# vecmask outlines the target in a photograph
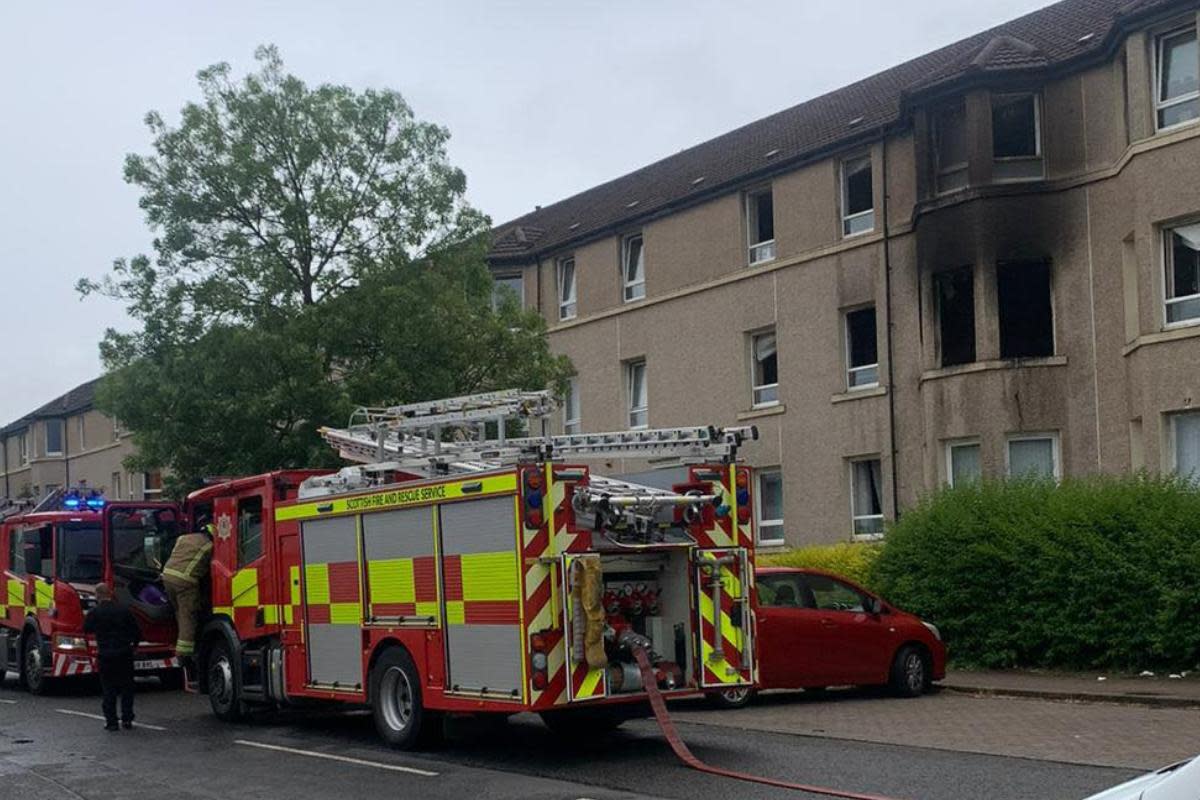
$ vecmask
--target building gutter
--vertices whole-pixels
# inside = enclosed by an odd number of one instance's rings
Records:
[[[887,150],[888,140],[886,134],[881,139],[882,199],[883,237],[882,241],[885,275],[885,312],[887,321],[886,332],[889,427],[889,441],[891,468],[892,508],[894,520],[899,520],[898,477],[896,425],[896,387],[894,377],[893,334],[892,271],[890,255],[890,244],[888,202],[888,183]]]

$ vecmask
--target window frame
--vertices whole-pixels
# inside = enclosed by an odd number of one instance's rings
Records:
[[[779,405],[778,390],[779,386],[778,375],[778,339],[775,327],[771,327],[750,333],[748,337],[750,349],[750,376],[752,409],[770,408]],[[775,341],[776,379],[775,383],[758,383],[758,369],[760,363],[757,352],[757,342],[767,336],[771,336]],[[760,400],[760,393],[772,391],[773,395],[770,399]]]
[[[1197,49],[1200,53],[1200,28],[1194,18],[1190,21],[1155,34],[1153,51],[1154,59],[1154,78],[1153,97],[1155,132],[1165,132],[1200,122],[1200,116],[1165,126],[1161,125],[1161,115],[1163,111],[1185,103],[1194,102],[1200,107],[1200,86],[1194,91],[1166,101],[1161,99],[1164,58],[1163,60],[1164,43],[1171,39],[1190,32],[1197,40]]]
[[[1163,330],[1200,325],[1200,314],[1178,321],[1170,322],[1168,310],[1171,305],[1187,302],[1200,302],[1200,292],[1189,295],[1174,297],[1169,297],[1170,285],[1173,281],[1174,263],[1173,238],[1177,229],[1194,225],[1200,225],[1200,220],[1182,221],[1166,224],[1161,227],[1162,289],[1163,307]]]
[[[1170,440],[1169,452],[1171,461],[1169,471],[1174,475],[1193,481],[1200,480],[1200,467],[1185,475],[1180,472],[1178,422],[1181,418],[1193,417],[1200,421],[1200,412],[1194,409],[1171,412],[1167,414],[1168,420],[1168,433]]]
[[[1028,91],[1004,92],[991,95],[989,108],[992,115],[992,136],[995,137],[995,120],[994,113],[996,100],[1029,97],[1033,100],[1034,120],[1035,154],[1023,156],[996,156],[993,152],[993,163],[1008,164],[1032,163],[1037,162],[1040,168],[1037,175],[997,177],[993,175],[993,183],[1017,183],[1045,180],[1045,162],[1043,136],[1043,116],[1041,91]]]
[[[29,428],[22,431],[18,437],[18,454],[20,465],[24,466],[29,464],[31,460],[29,449]]]
[[[858,541],[869,541],[882,539],[884,535],[884,524],[886,520],[885,484],[882,466],[882,459],[879,454],[854,457],[846,460],[847,466],[850,500],[851,522],[851,530],[853,538]],[[877,462],[879,466],[879,494],[880,514],[857,514],[856,499],[857,494],[855,480],[857,463]],[[879,532],[858,533],[857,525],[860,520],[874,520],[879,519]]]
[[[265,556],[264,517],[266,505],[261,495],[256,494],[241,497],[237,499],[234,512],[237,531],[237,538],[235,549],[237,568],[240,569],[256,562]],[[257,553],[251,558],[245,558],[246,554],[245,543],[247,539],[244,534],[242,523],[243,517],[243,507],[251,506],[256,503],[258,507],[258,524]]]
[[[775,260],[777,256],[776,247],[776,239],[774,235],[774,217],[773,188],[768,185],[747,190],[744,195],[744,201],[747,244],[748,266],[757,266]],[[772,203],[772,238],[758,242],[754,241],[759,211],[755,201],[765,195],[771,197]]]
[[[1062,475],[1061,436],[1059,431],[1039,431],[1041,432],[1013,433],[1005,436],[1005,476],[1007,480],[1020,479],[1025,476],[1012,476],[1011,453],[1011,443],[1021,441],[1050,440],[1052,444],[1053,469],[1052,476],[1055,482],[1061,482]]]
[[[930,282],[933,293],[932,306],[934,314],[935,336],[937,367],[942,370],[979,362],[978,320],[976,310],[976,269],[974,265],[966,265],[948,269],[939,270],[933,273]],[[943,297],[943,284],[959,274],[969,276],[971,292],[971,359],[964,361],[946,362],[945,332],[944,318],[946,307]]]
[[[558,321],[567,321],[577,317],[577,274],[575,257],[572,255],[559,258],[556,263],[556,282],[558,302]],[[571,271],[571,290],[569,298],[563,298],[563,276],[568,263]]]
[[[969,145],[963,161],[950,164],[942,164],[942,157],[943,115],[952,109],[962,108],[961,122],[963,126],[962,137],[966,139],[967,110],[965,98],[956,102],[945,104],[932,111],[932,121],[934,168],[934,194],[940,196],[962,190],[970,185],[970,158]],[[943,181],[946,176],[958,174],[962,172],[963,178],[962,183],[943,188]]]
[[[979,474],[975,482],[983,480],[982,443],[980,438],[976,437],[946,440],[944,445],[945,479],[946,484],[951,487],[955,487],[953,464],[954,466],[953,453],[956,448],[971,447],[977,448],[979,452]]]
[[[120,471],[111,473],[110,477],[112,485],[111,488],[112,495],[109,499],[114,500],[118,500],[122,499],[122,474]]]
[[[878,310],[874,303],[847,309],[843,311],[843,327],[846,392],[854,392],[874,389],[880,387],[879,374],[879,361]],[[873,310],[875,314],[876,336],[876,361],[872,364],[866,364],[856,367],[852,365],[852,341],[850,321],[850,315],[856,313],[868,310]],[[856,385],[851,382],[852,375],[871,369],[875,370],[875,381]]]
[[[79,443],[78,449],[81,453],[86,450],[86,414],[82,414],[77,417],[77,432]]]
[[[517,294],[519,308],[525,309],[525,284],[523,271],[508,271],[501,272],[493,273],[493,288],[491,300],[492,309],[494,313],[500,311],[500,304],[498,300],[497,290],[501,281],[513,279],[519,279],[521,288]]]
[[[43,455],[47,457],[60,457],[64,455],[66,451],[66,444],[65,440],[66,432],[66,428],[65,421],[60,418],[44,419],[42,423],[43,433]],[[59,436],[58,449],[54,450],[50,450],[50,431],[52,425],[56,425],[59,431]]]
[[[642,358],[627,361],[625,366],[626,398],[626,421],[630,430],[641,430],[649,427],[648,412],[648,372],[646,359]],[[636,399],[634,395],[634,372],[640,368],[641,372],[641,384],[644,396],[644,404],[640,406],[635,405]],[[642,422],[635,422],[635,415],[641,415]]]
[[[779,465],[755,469],[755,480],[756,500],[755,505],[757,546],[780,546],[786,544],[786,538],[783,534],[785,522],[783,517],[775,518],[764,518],[762,514],[764,505],[763,477],[768,474],[775,474],[779,475],[780,495],[780,512],[783,513],[783,501],[784,487],[782,475],[782,469]],[[764,526],[778,527],[781,535],[773,538],[763,538],[762,533]]]
[[[637,232],[624,235],[621,239],[621,259],[622,297],[624,303],[633,303],[644,299],[646,295],[645,244],[643,232]],[[638,254],[638,267],[639,273],[636,280],[630,281],[628,277],[629,255],[631,243],[636,240],[641,243]]]
[[[158,475],[158,489],[150,489],[150,477],[155,471],[149,472],[142,472],[143,500],[149,500],[161,498],[163,492],[161,471]],[[132,493],[132,485],[130,488]]]
[[[580,400],[578,392],[578,376],[574,376],[568,379],[566,392],[563,399],[563,431],[566,436],[579,433],[581,429],[581,421]],[[576,413],[574,417],[569,416],[573,406]]]
[[[874,233],[875,227],[874,166],[872,154],[868,152],[864,154],[843,158],[840,162],[841,207],[840,208],[842,224],[842,238],[852,238]],[[871,173],[871,207],[865,211],[848,213],[849,201],[848,166],[852,164],[866,161]],[[862,230],[851,232],[848,226],[854,221],[865,218],[870,215],[870,225]]]

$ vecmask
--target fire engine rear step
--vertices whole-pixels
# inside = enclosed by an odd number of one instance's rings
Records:
[[[813,794],[850,800],[897,800],[886,796],[845,791],[831,788],[790,782],[712,766],[702,761],[693,754],[680,736],[668,712],[647,653],[644,648],[635,648],[633,652],[637,662],[651,707],[659,727],[675,754],[686,766],[708,774]]]

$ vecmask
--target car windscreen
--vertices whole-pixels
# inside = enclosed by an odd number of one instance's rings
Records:
[[[60,525],[58,530],[57,565],[57,578],[70,582],[93,583],[99,582],[103,577],[102,536],[99,523],[76,521]]]
[[[171,508],[130,508],[122,507],[109,510],[110,540],[110,553],[114,568],[118,572],[133,572],[148,578],[156,577],[169,556],[179,532],[177,511]]]

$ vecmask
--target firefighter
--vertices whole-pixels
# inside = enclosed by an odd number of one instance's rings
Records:
[[[179,537],[162,572],[162,579],[171,603],[175,611],[178,633],[176,653],[185,668],[191,666],[195,649],[195,632],[200,599],[199,591],[202,580],[206,577],[209,569],[212,551],[212,523],[206,518],[197,518],[194,532]]]
[[[95,636],[97,642],[99,671],[103,694],[102,708],[106,723],[105,731],[118,731],[117,700],[120,696],[120,723],[127,730],[133,727],[134,713],[134,650],[140,639],[140,632],[136,619],[127,607],[116,602],[111,587],[101,583],[96,589],[97,605],[87,613],[84,623],[84,632]]]

